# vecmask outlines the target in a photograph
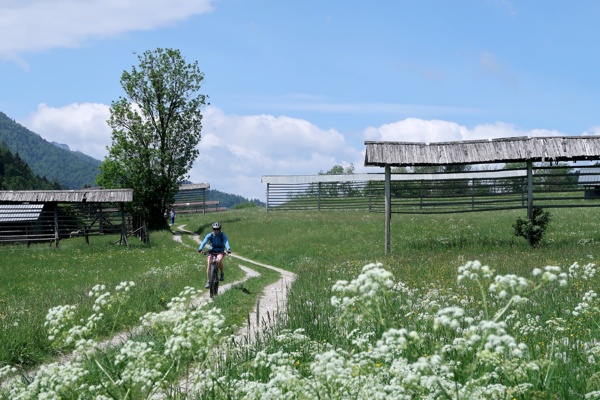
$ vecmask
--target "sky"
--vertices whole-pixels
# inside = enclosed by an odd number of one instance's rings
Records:
[[[600,44],[598,40],[599,0],[455,0],[329,0],[0,0],[0,111],[50,142],[54,141],[103,161],[111,142],[109,105],[125,94],[120,82],[121,74],[139,64],[138,55],[160,47],[178,49],[189,63],[196,61],[204,75],[201,93],[209,96],[209,105],[203,108],[202,139],[198,146],[200,154],[189,174],[192,183],[209,183],[212,189],[264,201],[266,189],[260,178],[267,175],[311,175],[330,170],[334,165],[354,166],[356,172],[383,172],[382,168],[364,166],[365,141],[439,142],[522,136],[575,136],[600,134]]]

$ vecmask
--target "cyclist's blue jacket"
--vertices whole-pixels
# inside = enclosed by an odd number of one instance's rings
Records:
[[[219,234],[215,234],[211,232],[206,235],[203,241],[200,245],[198,250],[199,252],[203,250],[204,246],[210,242],[211,246],[211,252],[224,252],[226,248],[226,250],[230,250],[230,247],[228,239],[224,232],[220,232]]]

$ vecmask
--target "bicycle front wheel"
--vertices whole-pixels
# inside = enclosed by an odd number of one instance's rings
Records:
[[[218,294],[219,279],[218,278],[218,266],[216,262],[211,263],[209,277],[210,297],[212,298]]]

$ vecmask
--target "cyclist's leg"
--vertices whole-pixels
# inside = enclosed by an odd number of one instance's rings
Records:
[[[210,279],[209,280],[210,272],[210,257],[207,257],[206,277],[206,288],[208,288],[208,286]]]
[[[223,263],[224,253],[219,253],[217,256],[218,267],[220,271],[220,280],[224,280],[224,268]]]

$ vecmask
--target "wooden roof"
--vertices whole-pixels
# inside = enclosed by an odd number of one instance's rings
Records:
[[[205,189],[209,189],[211,184],[207,183],[199,183],[197,184],[183,184],[179,186],[179,190],[181,191],[192,190]]]
[[[415,142],[384,142],[366,141],[365,166],[412,166],[497,163],[530,161],[537,162],[560,161],[574,161],[600,158],[600,136],[559,136],[555,137],[522,137],[481,140],[431,143]]]
[[[51,190],[9,191],[0,191],[0,202],[18,202],[41,203],[47,202],[70,203],[79,203],[86,202],[101,203],[124,202],[131,202],[133,199],[133,189],[85,189],[81,190]]]

